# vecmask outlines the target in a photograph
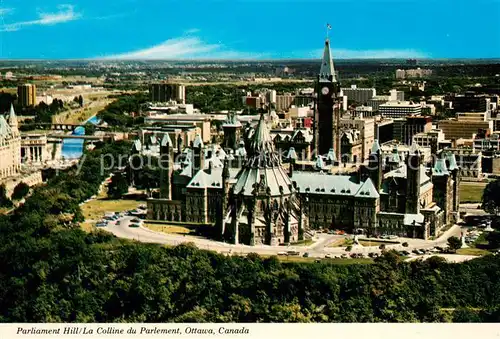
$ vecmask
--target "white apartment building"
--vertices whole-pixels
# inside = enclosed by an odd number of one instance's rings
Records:
[[[422,107],[421,104],[407,101],[391,101],[386,103],[379,106],[379,112],[382,116],[394,118],[420,115]]]

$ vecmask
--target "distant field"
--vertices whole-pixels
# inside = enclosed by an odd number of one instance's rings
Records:
[[[482,196],[485,186],[486,188],[487,183],[477,182],[479,183],[473,182],[462,182],[460,185],[460,201],[463,202],[481,202],[482,200]]]

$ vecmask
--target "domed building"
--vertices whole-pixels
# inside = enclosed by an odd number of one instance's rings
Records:
[[[230,191],[227,212],[222,231],[224,237],[227,241],[235,243],[275,245],[282,243],[295,242],[303,238],[306,222],[301,205],[292,182],[282,166],[280,158],[275,150],[274,145],[264,118],[263,113],[253,134],[249,147],[247,160],[236,177],[236,182]]]

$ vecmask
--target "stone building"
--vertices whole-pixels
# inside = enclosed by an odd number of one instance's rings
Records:
[[[4,116],[0,114],[0,181],[10,177],[16,176],[20,172],[21,160],[21,137],[18,128],[18,121],[12,104],[8,116],[8,122]]]
[[[437,235],[443,227],[456,221],[458,217],[460,170],[452,153],[442,153],[442,160],[438,160],[430,172],[424,166],[423,152],[415,144],[403,154],[397,147],[391,148],[391,154],[384,154],[377,139],[364,157],[359,130],[344,130],[344,145],[351,148],[350,155],[356,153],[363,165],[342,175],[332,175],[330,169],[339,166],[333,146],[333,105],[338,86],[330,55],[329,41],[327,41],[319,79],[323,92],[322,97],[318,98],[319,147],[321,156],[316,157],[312,171],[299,171],[296,165],[301,143],[291,143],[292,139],[272,138],[266,122],[266,115],[262,113],[256,127],[247,126],[243,129],[228,118],[225,130],[224,148],[216,144],[205,145],[199,135],[189,147],[176,150],[167,134],[159,145],[162,168],[160,199],[148,199],[148,219],[185,222],[212,226],[217,239],[234,243],[275,245],[294,242],[308,236],[310,229],[342,229],[350,233],[363,233],[369,236],[392,235],[426,239]],[[276,145],[287,149],[282,156],[290,165],[286,171]],[[321,134],[321,130],[328,130],[327,136]]]

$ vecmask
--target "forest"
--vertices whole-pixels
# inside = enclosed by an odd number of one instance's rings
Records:
[[[116,165],[120,154],[129,154],[129,142],[100,143],[94,151],[86,153],[80,166],[58,173],[54,171],[45,173],[46,185],[39,186],[13,214],[0,217],[0,314],[0,322],[451,322],[500,322],[500,257],[491,255],[461,264],[450,264],[439,258],[409,263],[390,251],[371,264],[352,264],[340,265],[326,262],[303,264],[280,262],[276,257],[262,258],[253,253],[245,257],[230,257],[198,249],[191,244],[169,247],[121,240],[104,231],[86,233],[79,228],[81,217],[79,203],[96,194],[101,183],[113,170],[102,171],[101,158],[108,169],[112,156]]]

